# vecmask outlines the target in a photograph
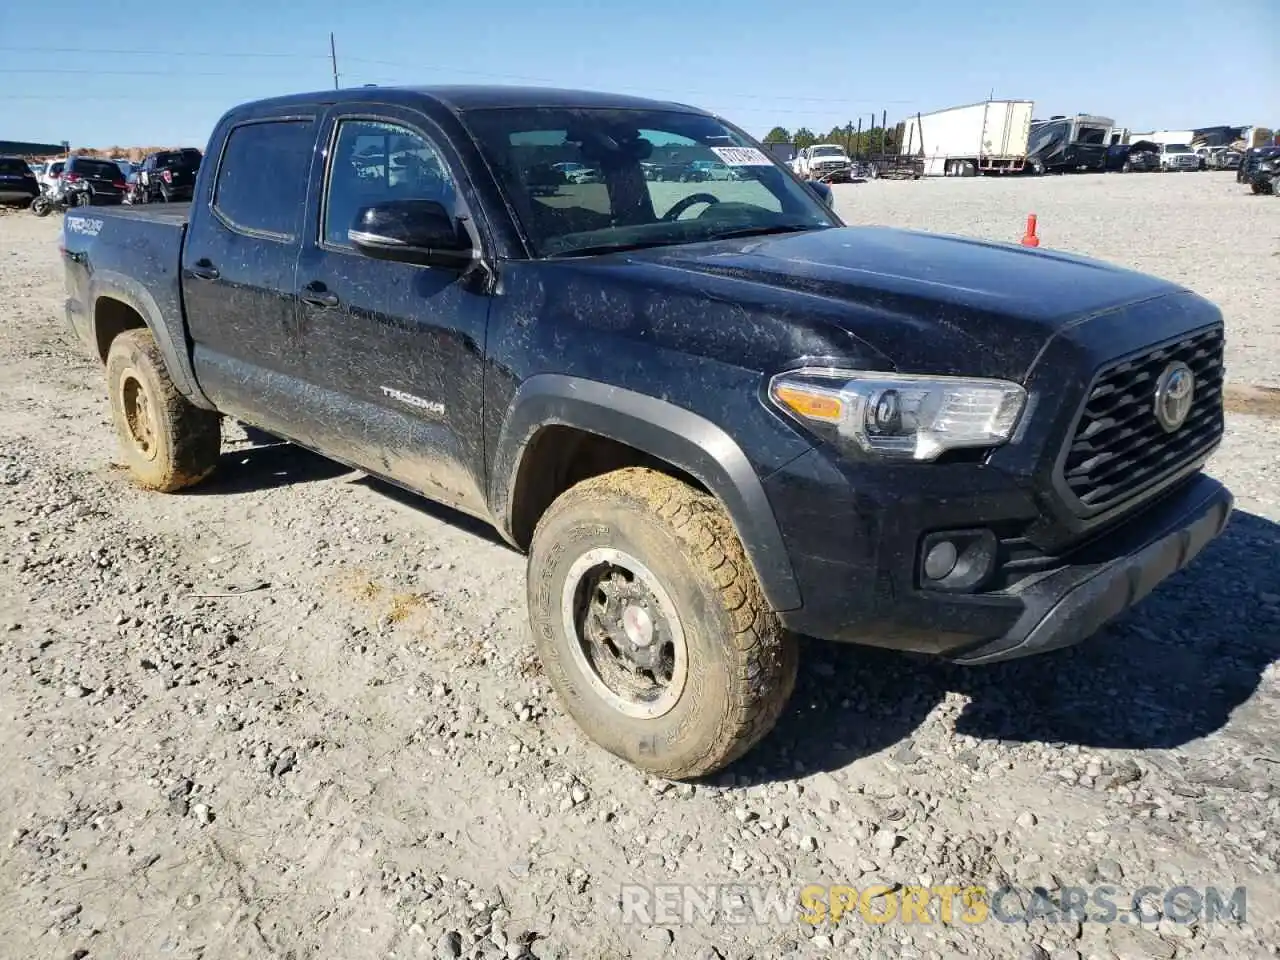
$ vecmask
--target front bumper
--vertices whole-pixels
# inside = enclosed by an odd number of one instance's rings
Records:
[[[1190,562],[1224,528],[1234,504],[1225,486],[1201,473],[1192,473],[1139,507],[1062,548],[1042,554],[1028,544],[1024,535],[1042,516],[1032,489],[979,465],[934,466],[936,485],[911,484],[906,474],[875,484],[860,483],[815,450],[772,475],[765,489],[778,517],[803,600],[801,608],[780,613],[784,625],[794,632],[823,639],[925,653],[968,664],[989,663],[1072,645],[1084,640]],[[918,571],[922,539],[930,532],[983,527],[997,532],[1001,564],[986,588],[972,594],[923,588]]]
[[[1061,544],[1036,548],[1034,531],[1044,518],[1035,482],[975,463],[892,468],[874,475],[846,468],[815,449],[768,477],[764,487],[778,520],[803,603],[779,615],[788,630],[821,639],[930,654],[964,663],[989,663],[1079,643],[1184,567],[1223,530],[1234,503],[1229,490],[1201,472],[1191,472],[1141,504]],[[986,585],[974,593],[952,593],[923,587],[918,565],[924,537],[935,531],[991,529],[998,538],[998,566]]]
[[[1202,475],[1173,503],[1139,527],[1123,531],[1107,552],[1120,552],[1110,559],[1072,564],[1033,582],[1021,584],[1018,594],[1024,606],[1021,616],[1003,636],[951,656],[955,662],[974,665],[1017,658],[1077,644],[1096,634],[1102,627],[1149,595],[1160,583],[1184,568],[1225,529],[1233,508],[1233,497],[1226,487]]]

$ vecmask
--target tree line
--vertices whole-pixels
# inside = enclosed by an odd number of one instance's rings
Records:
[[[882,152],[897,154],[903,126],[899,124],[886,129],[878,125],[859,129],[859,125],[852,122],[843,126],[834,126],[826,135],[821,135],[803,126],[793,131],[781,126],[775,126],[765,136],[763,142],[793,144],[798,150],[820,143],[828,143],[840,145],[852,156],[878,154]]]

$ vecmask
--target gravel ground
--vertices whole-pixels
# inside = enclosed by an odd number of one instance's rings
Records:
[[[119,467],[100,372],[62,328],[58,220],[0,213],[0,771],[0,957],[35,957],[724,958],[1246,958],[1276,955],[1280,936],[1280,569],[1280,420],[1233,414],[1212,471],[1235,489],[1240,510],[1226,534],[1189,569],[1088,645],[1008,665],[965,670],[875,651],[807,644],[794,704],[774,735],[729,773],[698,786],[651,781],[585,744],[548,694],[523,625],[523,561],[474,524],[306,453],[235,432],[214,480],[187,495],[161,497],[133,489]],[[1043,242],[1162,273],[1212,297],[1227,312],[1233,378],[1277,384],[1274,320],[1262,312],[1280,293],[1275,255],[1280,202],[1249,196],[1226,177],[1202,174],[864,184],[836,188],[850,219],[1017,240],[1026,212],[1039,213]],[[1192,923],[1154,892],[1142,912],[1082,922],[1043,910],[1022,922],[875,924],[857,915],[815,926],[796,918],[736,923],[725,913],[623,923],[624,884],[756,884],[759,895],[790,895],[806,884],[1016,887],[1003,915],[1106,882],[1123,908],[1139,887],[1247,890],[1247,916]]]

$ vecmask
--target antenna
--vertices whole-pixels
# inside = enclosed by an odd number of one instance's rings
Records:
[[[334,33],[330,31],[330,42],[331,58],[334,86],[335,90],[339,89],[339,76],[336,57],[336,49]]]

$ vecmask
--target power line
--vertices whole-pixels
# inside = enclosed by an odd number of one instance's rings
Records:
[[[8,46],[0,46],[0,51],[7,52],[50,53],[89,53],[115,55],[236,58],[328,59],[322,54],[267,52],[188,51],[180,50],[131,49],[77,47]]]
[[[646,94],[674,94],[684,97],[706,97],[784,102],[841,105],[860,103],[893,106],[908,105],[916,102],[909,100],[883,100],[867,98],[793,96],[745,92],[740,93],[664,87],[623,85],[613,88],[620,92],[629,91]],[[324,54],[249,52],[134,50],[82,47],[30,47],[0,46],[0,51],[44,52],[150,56],[320,59]],[[549,85],[565,85],[563,81],[542,77],[432,65],[433,72],[498,80],[506,80]],[[94,70],[3,68],[0,73],[90,73],[125,76],[131,75],[144,76],[168,75],[168,71]],[[369,65],[397,67],[416,71],[422,69],[422,64],[372,58],[350,57],[344,62]],[[331,33],[330,61],[337,87],[336,41]],[[190,76],[244,76],[243,72],[230,73],[193,73],[183,70],[180,74]],[[401,77],[394,82],[407,83]],[[292,75],[272,74],[279,77]]]
[[[245,77],[244,71],[224,71],[154,70],[120,70],[108,69],[104,70],[73,68],[0,68],[0,74],[45,75],[138,76],[224,77]],[[298,72],[257,73],[252,76],[265,77],[286,78],[299,76]]]

